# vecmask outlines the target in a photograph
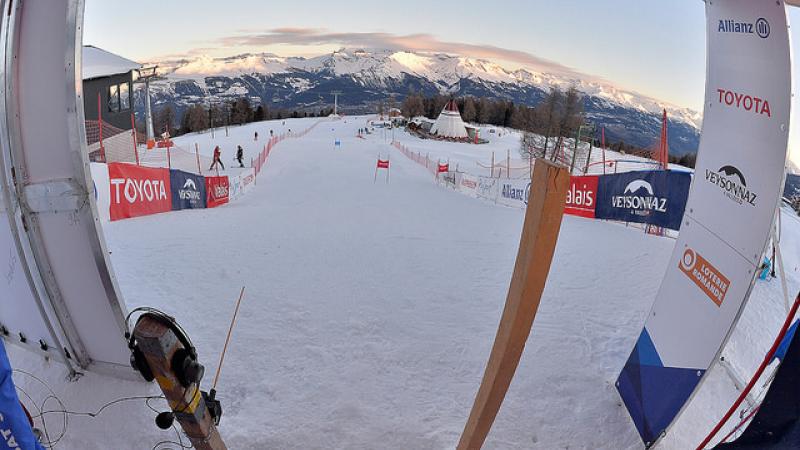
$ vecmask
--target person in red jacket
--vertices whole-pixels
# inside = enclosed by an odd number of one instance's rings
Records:
[[[209,170],[214,170],[214,169],[218,163],[221,166],[222,170],[226,170],[225,169],[224,165],[221,159],[221,151],[219,146],[216,146],[214,150],[213,159],[212,165],[211,166]]]

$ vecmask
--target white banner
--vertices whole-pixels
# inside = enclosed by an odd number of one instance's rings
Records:
[[[478,186],[476,191],[477,193],[477,197],[488,200],[495,201],[497,200],[498,188],[498,180],[494,178],[484,177],[479,177]]]
[[[106,222],[110,222],[110,186],[108,165],[104,163],[90,163],[91,173],[94,185],[95,197],[99,214],[101,219]]]
[[[680,234],[659,291],[640,337],[617,382],[617,387],[646,445],[651,445],[662,436],[687,404],[724,345],[747,299],[768,238],[782,189],[787,147],[792,92],[790,50],[786,12],[782,0],[718,0],[707,4],[708,66],[704,122],[696,169]]]
[[[479,177],[471,175],[464,173],[459,173],[456,179],[457,183],[457,187],[459,191],[469,196],[474,197],[478,197]]]
[[[497,203],[507,206],[523,208],[527,206],[530,189],[530,180],[504,179],[497,179]]]
[[[244,169],[236,176],[230,178],[230,197],[231,201],[241,197],[251,190],[255,182],[255,173],[254,169]]]

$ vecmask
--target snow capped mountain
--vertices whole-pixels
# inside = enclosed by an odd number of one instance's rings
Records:
[[[296,71],[316,73],[326,72],[335,76],[350,76],[363,82],[365,86],[381,85],[387,81],[401,79],[406,75],[412,75],[434,83],[442,88],[442,93],[449,93],[454,85],[465,79],[480,80],[495,83],[505,83],[549,88],[556,87],[563,89],[575,86],[584,94],[598,97],[620,105],[658,114],[664,107],[675,118],[699,127],[701,114],[688,108],[681,108],[661,101],[619,88],[607,82],[535,72],[524,68],[510,71],[498,64],[487,60],[438,53],[434,54],[374,49],[342,49],[334,53],[313,58],[286,58],[267,53],[257,54],[246,54],[224,58],[198,57],[192,60],[183,60],[160,63],[162,72],[172,79],[201,79],[211,76],[226,76],[287,74]]]
[[[393,93],[399,101],[412,89],[427,95],[438,94],[462,96],[468,95],[504,98],[521,104],[536,105],[552,87],[566,89],[573,86],[586,95],[586,113],[590,119],[601,125],[608,125],[612,136],[637,145],[650,146],[657,133],[662,109],[667,109],[673,124],[683,128],[674,142],[685,145],[685,152],[692,152],[697,146],[697,135],[701,119],[700,113],[619,88],[611,83],[589,77],[544,73],[522,68],[513,71],[488,60],[437,53],[428,53],[379,49],[344,49],[313,58],[281,57],[270,53],[246,54],[222,58],[204,56],[158,63],[163,79],[153,84],[156,103],[173,103],[181,109],[200,100],[225,101],[241,95],[248,95],[253,102],[281,108],[317,108],[328,104],[331,90],[342,90],[341,106],[355,108],[353,112],[364,112],[371,105]]]

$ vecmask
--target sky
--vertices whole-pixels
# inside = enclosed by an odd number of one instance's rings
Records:
[[[270,52],[282,56],[318,56],[342,47],[384,47],[446,52],[491,59],[511,69],[526,67],[540,70],[577,72],[609,81],[620,87],[680,106],[702,110],[705,73],[705,24],[704,3],[700,0],[545,0],[499,1],[450,0],[428,1],[406,0],[399,2],[298,0],[275,2],[259,0],[138,0],[134,3],[117,0],[86,0],[84,41],[141,62],[156,62],[181,56],[228,56],[248,52]],[[790,19],[800,22],[800,8],[793,8]],[[799,31],[793,31],[794,43],[800,43]]]
[[[118,0],[86,0],[84,41],[141,62],[164,60],[175,56],[198,55],[226,56],[246,52],[269,52],[284,56],[317,56],[342,47],[383,47],[387,44],[413,46],[420,50],[442,51],[492,59],[509,68],[557,69],[561,67],[608,80],[622,87],[682,106],[700,108],[703,96],[705,55],[703,3],[699,0],[558,0],[493,1],[453,0],[426,1],[406,0],[400,2],[295,0],[276,2],[257,0],[227,0],[223,2],[207,0],[138,0],[134,4]],[[148,33],[139,31],[146,22]]]

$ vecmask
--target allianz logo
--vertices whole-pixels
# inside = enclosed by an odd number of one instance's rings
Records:
[[[765,18],[760,18],[753,22],[739,21],[732,19],[719,19],[718,32],[722,33],[743,34],[756,35],[763,39],[770,37],[771,29],[769,22]]]
[[[659,197],[655,195],[653,187],[648,181],[641,180],[635,180],[629,183],[624,190],[623,195],[618,195],[612,196],[612,206],[615,208],[629,209],[634,211],[638,215],[647,215],[652,211],[664,213],[667,211],[667,198]]]
[[[758,195],[748,189],[746,180],[742,172],[734,166],[730,165],[725,165],[715,172],[707,169],[705,171],[705,180],[711,184],[718,186],[728,198],[739,205],[748,204],[755,206],[755,202]]]
[[[527,203],[530,191],[530,182],[525,189],[516,188],[510,184],[504,184],[501,193],[503,197],[508,199],[520,201]]]

